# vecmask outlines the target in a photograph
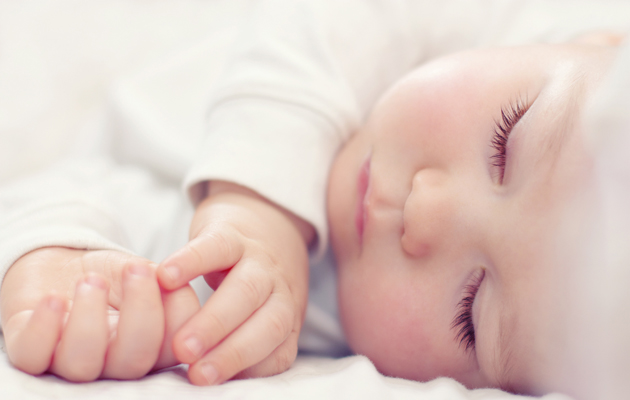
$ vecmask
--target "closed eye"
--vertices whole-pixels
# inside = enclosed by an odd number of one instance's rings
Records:
[[[491,146],[495,151],[491,158],[491,165],[497,170],[497,178],[499,185],[503,184],[507,159],[507,146],[509,137],[514,127],[528,110],[530,106],[528,102],[519,97],[518,100],[510,102],[507,107],[502,107],[501,112],[501,118],[495,121],[495,130],[491,142]]]
[[[475,273],[472,278],[472,282],[467,285],[464,290],[464,295],[461,301],[458,303],[456,315],[450,327],[456,331],[456,338],[459,342],[459,346],[464,348],[466,352],[474,351],[476,342],[475,339],[475,330],[473,320],[473,304],[480,286],[485,276],[485,268],[480,271]]]

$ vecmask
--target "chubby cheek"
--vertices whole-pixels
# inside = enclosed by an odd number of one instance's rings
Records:
[[[369,265],[356,266],[351,264],[340,264],[339,269],[339,306],[343,326],[349,343],[354,352],[367,356],[381,373],[391,376],[420,381],[426,381],[442,376],[451,377],[472,388],[484,386],[476,360],[459,348],[453,332],[450,327],[453,316],[453,305],[445,297],[446,286],[439,283],[439,279],[421,278],[412,274],[397,273],[391,268],[373,268]]]
[[[349,344],[355,353],[367,356],[381,373],[391,376],[424,381],[443,375],[444,367],[439,361],[439,351],[436,352],[431,323],[422,316],[429,316],[424,308],[419,306],[417,296],[410,295],[410,286],[404,282],[392,282],[377,276],[371,277],[367,274],[354,274],[349,271],[340,271],[339,290],[339,302],[342,321]]]

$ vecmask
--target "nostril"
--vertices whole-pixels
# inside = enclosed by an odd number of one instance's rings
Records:
[[[413,199],[413,189],[412,192],[408,197],[403,209],[403,225],[401,241],[402,248],[405,253],[413,257],[425,257],[429,255],[431,247],[428,242],[421,237],[422,227],[422,222],[420,218],[418,218],[418,210],[413,209],[418,206]]]
[[[427,257],[430,253],[431,246],[427,243],[421,242],[405,231],[402,236],[401,240],[401,244],[404,252],[409,255],[413,257]]]
[[[424,168],[415,174],[412,180],[410,191],[403,208],[403,227],[401,239],[401,244],[404,252],[413,257],[429,257],[440,244],[448,232],[447,226],[453,215],[452,202],[452,197],[449,193],[447,175],[441,170],[433,168]]]

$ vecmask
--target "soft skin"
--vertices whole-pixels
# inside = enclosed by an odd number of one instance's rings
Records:
[[[305,221],[248,189],[229,182],[215,181],[207,185],[208,196],[198,205],[190,229],[190,241],[160,264],[157,273],[161,286],[171,290],[181,290],[194,277],[202,275],[215,292],[205,304],[178,330],[173,339],[173,349],[178,361],[189,364],[188,376],[191,382],[198,385],[218,384],[233,377],[242,378],[268,376],[282,372],[289,368],[297,354],[297,343],[305,312],[308,292],[308,264],[307,245],[314,238],[314,229]]]
[[[176,332],[199,308],[197,297],[189,284],[176,291],[165,292],[159,288],[155,272],[155,264],[144,258],[110,250],[90,251],[58,247],[36,249],[21,257],[9,270],[3,282],[0,303],[2,314],[2,326],[9,358],[14,366],[25,372],[36,375],[48,371],[68,380],[76,382],[90,381],[98,378],[137,379],[153,370],[179,364],[172,350],[171,341]]]
[[[453,377],[469,387],[499,386],[515,392],[538,393],[576,388],[562,386],[567,372],[566,318],[570,313],[568,267],[576,253],[558,251],[559,234],[563,241],[584,239],[577,233],[570,239],[565,232],[581,232],[580,225],[589,223],[590,213],[572,222],[572,230],[563,224],[567,209],[581,209],[591,203],[592,163],[580,131],[579,112],[613,60],[615,51],[612,47],[576,43],[476,50],[452,55],[421,66],[391,88],[375,107],[367,123],[341,151],[332,169],[328,202],[332,241],[338,262],[340,311],[346,335],[353,350],[369,357],[383,374],[424,381],[439,376]],[[508,137],[504,179],[492,158],[496,151],[491,144],[501,112],[519,100],[529,108]],[[452,326],[459,304],[476,276],[485,273],[472,307],[477,347],[467,351]]]

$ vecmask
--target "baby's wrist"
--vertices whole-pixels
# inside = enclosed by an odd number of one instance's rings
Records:
[[[312,225],[305,220],[296,215],[290,211],[267,199],[256,192],[246,187],[231,182],[223,181],[210,181],[206,183],[205,191],[206,195],[204,200],[210,198],[216,197],[225,194],[233,194],[246,197],[264,203],[278,211],[289,220],[301,235],[307,247],[312,243],[315,237],[315,230]]]

